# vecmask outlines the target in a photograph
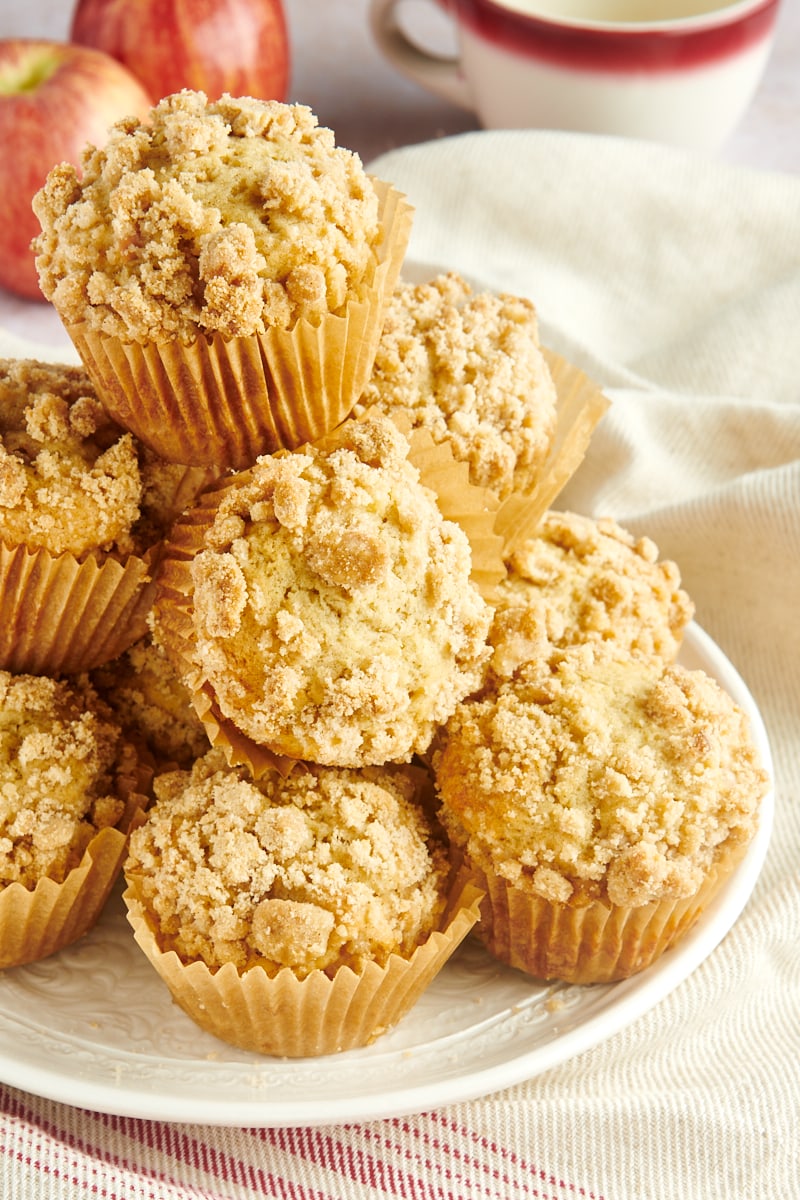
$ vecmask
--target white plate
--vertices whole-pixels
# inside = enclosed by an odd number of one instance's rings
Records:
[[[494,1092],[534,1076],[603,1040],[643,1014],[679,984],[712,952],[737,919],[761,870],[769,840],[774,804],[772,792],[763,804],[760,827],[739,869],[691,932],[643,974],[619,983],[589,987],[538,984],[521,973],[501,967],[473,942],[464,945],[401,1024],[369,1048],[326,1058],[297,1060],[264,1058],[238,1050],[202,1033],[170,1000],[168,992],[133,941],[118,889],[97,928],[80,943],[41,963],[0,972],[0,1078],[11,1085],[68,1104],[119,1115],[195,1123],[257,1127],[326,1124],[374,1119],[420,1111]],[[772,774],[770,750],[762,719],[742,679],[712,640],[696,625],[690,626],[680,660],[715,677],[749,714],[763,762]]]

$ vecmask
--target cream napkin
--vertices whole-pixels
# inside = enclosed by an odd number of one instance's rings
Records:
[[[659,147],[565,134],[500,132],[471,134],[389,153],[369,167],[407,192],[416,208],[408,270],[416,279],[452,267],[480,284],[531,296],[538,307],[544,340],[603,385],[614,403],[595,434],[588,457],[559,503],[585,512],[609,513],[634,530],[651,535],[680,565],[702,624],[741,671],[761,709],[770,735],[778,782],[774,836],[757,888],[730,934],[693,975],[630,1027],[567,1063],[505,1092],[424,1114],[352,1126],[294,1130],[227,1130],[102,1117],[0,1086],[0,1178],[13,1196],[60,1200],[93,1193],[153,1200],[220,1200],[412,1197],[416,1200],[768,1200],[800,1196],[800,621],[800,179],[752,173]]]

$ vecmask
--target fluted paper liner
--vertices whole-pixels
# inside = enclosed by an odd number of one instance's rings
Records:
[[[556,428],[552,446],[534,487],[526,492],[514,492],[499,504],[495,524],[495,533],[502,539],[504,556],[508,558],[519,545],[534,534],[541,519],[579,467],[587,451],[594,429],[610,405],[610,401],[586,374],[549,349],[542,347],[556,388],[557,398]]]
[[[100,560],[90,557],[81,561],[69,553],[55,555],[44,549],[0,544],[0,667],[16,673],[44,674],[75,673],[92,669],[118,656],[147,632],[146,619],[156,591],[151,574],[156,549],[141,557],[131,555],[123,560],[108,556]]]
[[[231,1044],[260,1054],[294,1058],[328,1055],[370,1044],[407,1014],[477,921],[481,893],[468,884],[453,896],[441,930],[434,931],[406,958],[393,953],[383,968],[372,961],[359,972],[341,966],[332,977],[317,969],[301,981],[290,968],[282,968],[273,978],[258,965],[240,974],[231,962],[213,972],[200,960],[185,965],[174,951],[162,951],[144,909],[135,877],[130,875],[124,897],[136,941],[171,992],[173,999],[200,1028]]]
[[[36,962],[72,944],[87,933],[96,923],[106,903],[126,857],[129,833],[143,818],[147,798],[140,789],[146,787],[150,772],[142,768],[130,791],[121,788],[126,800],[125,812],[117,826],[100,830],[87,845],[80,863],[69,872],[61,883],[46,877],[39,880],[31,891],[17,881],[0,888],[0,969]]]
[[[615,905],[599,899],[581,903],[555,903],[513,886],[502,878],[472,866],[463,865],[460,878],[468,878],[485,893],[476,935],[497,960],[537,978],[581,984],[604,983],[627,978],[647,968],[689,931],[721,889],[743,857],[747,846],[739,844],[721,855],[698,890],[686,898],[661,900],[637,907]]]
[[[258,455],[311,442],[341,422],[349,413],[370,377],[382,329],[384,313],[401,268],[410,233],[412,209],[404,196],[386,183],[373,179],[379,202],[381,237],[375,248],[365,299],[349,302],[344,316],[325,315],[316,322],[300,319],[291,330],[269,329],[263,334],[227,339],[220,335],[202,336],[187,346],[177,341],[129,342],[94,331],[84,322],[65,326],[105,408],[116,422],[130,431],[168,462],[242,469],[253,464]]]

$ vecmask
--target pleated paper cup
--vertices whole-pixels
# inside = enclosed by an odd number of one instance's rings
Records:
[[[370,376],[383,324],[385,309],[398,278],[410,234],[412,209],[403,195],[387,184],[373,179],[379,202],[381,237],[375,249],[364,299],[350,302],[343,316],[328,315],[315,322],[300,319],[291,330],[270,329],[263,334],[227,339],[220,335],[200,337],[188,345],[177,341],[129,342],[94,331],[85,322],[65,325],[101,401],[111,417],[168,462],[240,469],[252,465],[258,455],[316,440],[347,417]]]
[[[384,966],[368,962],[360,972],[341,966],[332,977],[318,970],[300,980],[290,968],[283,968],[273,977],[257,965],[240,974],[231,962],[213,972],[200,960],[185,965],[174,951],[160,949],[157,933],[143,905],[135,876],[129,875],[124,898],[137,943],[169,989],[175,1001],[199,1027],[226,1042],[260,1054],[294,1058],[329,1055],[370,1044],[398,1023],[412,1008],[478,919],[480,893],[468,884],[452,899],[441,929],[433,932],[406,958],[394,953]]]
[[[539,473],[535,486],[525,492],[515,491],[497,505],[494,533],[502,540],[504,558],[509,558],[516,548],[535,533],[543,516],[575,473],[586,455],[595,428],[611,404],[599,387],[582,371],[551,350],[542,348],[556,388],[557,398],[556,428],[550,452]]]
[[[627,978],[646,969],[688,932],[711,903],[745,855],[746,844],[724,849],[697,891],[684,899],[666,899],[635,907],[616,905],[604,899],[560,903],[552,902],[510,884],[500,876],[465,863],[461,872],[462,879],[469,878],[485,895],[475,933],[491,955],[503,963],[541,980],[559,980],[577,984],[605,983]]]
[[[31,891],[17,881],[0,888],[0,970],[41,960],[76,942],[93,928],[104,908],[125,860],[130,832],[143,818],[148,799],[146,792],[152,772],[143,766],[134,778],[122,782],[120,792],[125,795],[126,805],[124,814],[117,826],[101,829],[89,842],[78,865],[68,872],[62,883],[44,876]]]
[[[80,560],[70,553],[55,555],[45,549],[0,543],[0,668],[16,673],[45,674],[76,673],[92,669],[116,657],[147,632],[146,620],[156,592],[152,572],[159,551],[155,548],[143,556],[88,558]]]

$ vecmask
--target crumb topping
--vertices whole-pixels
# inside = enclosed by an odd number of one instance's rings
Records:
[[[289,328],[299,319],[341,312],[349,299],[360,296],[379,234],[377,197],[357,155],[339,146],[307,107],[226,95],[211,103],[202,92],[184,91],[160,100],[144,123],[129,118],[113,126],[106,146],[85,150],[80,173],[68,163],[54,167],[33,203],[43,232],[34,241],[41,289],[67,323],[87,321],[95,331],[137,341],[177,338],[188,343],[204,332],[231,337],[263,332],[268,327]]]
[[[749,840],[755,830],[758,806],[768,786],[743,712],[711,677],[652,657],[629,655],[612,646],[581,645],[556,654],[523,677],[503,684],[493,698],[463,703],[448,724],[446,741],[436,763],[442,821],[457,845],[466,846],[475,863],[548,900],[562,903],[576,897],[607,898],[611,903],[632,906],[694,894],[717,856],[726,848]]]
[[[470,581],[471,555],[468,540],[460,527],[442,518],[432,493],[420,484],[418,472],[406,459],[409,444],[391,423],[385,420],[343,425],[336,447],[267,455],[226,491],[204,548],[191,563],[196,663],[213,688],[221,712],[249,737],[277,752],[329,765],[352,766],[405,761],[428,746],[434,730],[478,684],[485,659],[490,610]]]
[[[0,538],[8,544],[45,548],[54,554],[69,552],[80,557],[90,552],[141,553],[163,535],[165,529],[206,480],[206,472],[163,463],[107,417],[83,368],[28,360],[0,359]]]
[[[120,750],[120,729],[106,716],[91,689],[44,677],[12,674],[0,670],[0,887],[16,881],[31,890],[42,876],[62,882],[70,870],[78,864],[88,843],[101,829],[115,825],[123,816],[124,804],[115,791],[115,768]]]
[[[547,654],[551,646],[567,646],[587,641],[612,642],[630,650],[674,660],[695,607],[682,587],[677,564],[659,558],[658,548],[650,538],[636,538],[610,518],[595,519],[573,513],[550,511],[544,515],[537,533],[514,552],[507,564],[508,574],[497,588],[495,616],[489,638],[493,651],[491,669],[496,678],[509,678],[532,658]]]
[[[146,909],[154,915],[162,949],[174,949],[185,962],[202,959],[212,970],[231,961],[240,971],[258,964],[272,974],[288,966],[302,979],[315,969],[332,973],[345,964],[357,970],[368,960],[384,964],[392,952],[407,956],[438,923],[443,911],[448,870],[445,851],[415,800],[415,783],[406,773],[388,768],[368,768],[362,772],[312,766],[282,778],[274,771],[254,782],[243,769],[228,768],[220,751],[211,751],[187,772],[166,773],[155,781],[157,799],[144,824],[133,833],[126,874],[139,880]]]
[[[468,283],[453,272],[421,285],[399,282],[390,302],[371,378],[355,412],[359,416],[372,405],[389,414],[399,411],[416,427],[426,427],[436,442],[448,442],[456,459],[469,464],[471,483],[490,488],[503,499],[514,489],[526,491],[536,482],[555,433],[557,393],[540,347],[536,311],[529,300],[506,294],[474,293]]]
[[[189,691],[162,652],[148,636],[133,644],[121,657],[91,672],[92,682],[128,735],[140,735],[159,762],[185,767],[208,750],[208,737],[203,724],[192,706]]]

